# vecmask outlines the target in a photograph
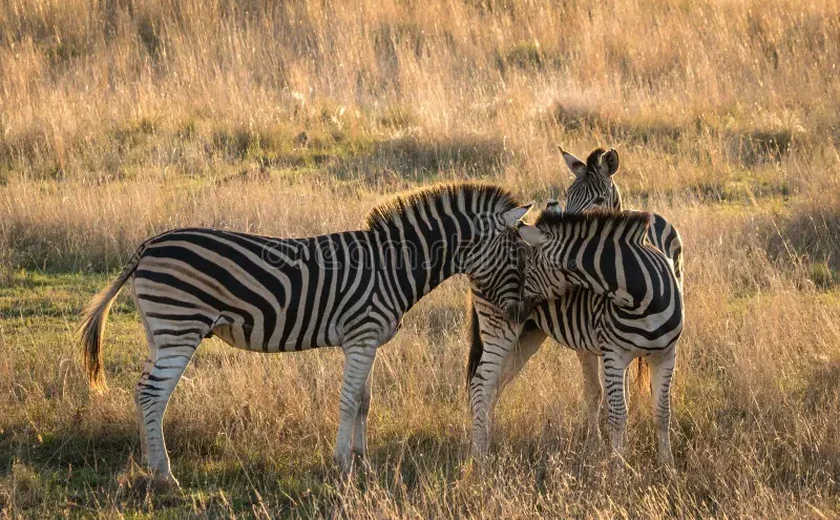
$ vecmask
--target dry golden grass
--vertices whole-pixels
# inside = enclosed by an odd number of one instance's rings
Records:
[[[0,397],[0,463],[0,517],[96,516],[511,517],[839,517],[840,513],[840,84],[840,6],[835,2],[696,1],[526,2],[439,0],[401,3],[261,2],[10,0],[0,5]],[[465,385],[464,280],[448,282],[409,313],[404,328],[377,358],[370,429],[371,469],[350,483],[341,482],[330,462],[342,357],[336,350],[266,357],[232,350],[213,340],[202,346],[172,400],[166,428],[175,471],[185,492],[148,494],[134,459],[139,451],[131,392],[145,354],[141,329],[129,299],[121,296],[105,337],[109,394],[88,395],[73,330],[81,307],[147,236],[167,228],[197,224],[294,237],[357,227],[369,209],[387,194],[435,180],[482,178],[505,184],[525,200],[561,195],[569,177],[554,149],[557,142],[581,155],[596,145],[616,146],[621,156],[620,182],[629,206],[659,211],[680,227],[686,247],[686,329],[680,344],[674,400],[673,440],[678,472],[671,476],[656,470],[652,429],[646,403],[633,395],[628,456],[635,473],[611,477],[602,459],[583,460],[579,370],[570,352],[547,344],[500,403],[495,459],[482,471],[469,465]]]

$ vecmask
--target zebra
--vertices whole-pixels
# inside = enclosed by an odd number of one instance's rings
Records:
[[[558,146],[570,171],[574,176],[574,180],[567,191],[565,211],[571,213],[581,213],[592,209],[603,208],[619,211],[623,209],[622,197],[620,191],[613,178],[619,167],[619,155],[613,147],[606,151],[598,147],[590,153],[585,162]],[[673,262],[675,274],[681,287],[683,282],[682,241],[678,230],[663,217],[653,212],[648,239]],[[556,201],[549,201],[547,209],[555,210],[560,208]]]
[[[566,200],[568,213],[580,213],[594,209],[622,210],[622,200],[620,191],[613,178],[619,167],[618,152],[611,148],[607,151],[600,148],[593,150],[584,162],[562,148],[558,147],[574,180],[567,191]],[[471,343],[467,372],[467,385],[473,407],[479,406],[474,425],[474,449],[479,452],[486,448],[486,436],[488,432],[490,416],[495,402],[483,403],[473,392],[471,382],[476,373],[484,351],[482,332],[491,337],[501,320],[502,329],[494,334],[501,334],[505,327],[503,318],[494,310],[493,305],[472,294],[469,316]],[[485,390],[497,400],[508,383],[515,378],[530,358],[542,345],[550,332],[541,329],[533,316],[527,319],[519,336],[510,339],[516,347],[507,356],[504,364],[500,367],[498,387]],[[589,421],[589,431],[586,439],[587,449],[591,448],[598,430],[597,411],[602,403],[601,381],[599,363],[600,357],[570,343],[565,343],[574,349],[579,360],[584,378],[584,401]],[[652,223],[648,233],[648,240],[672,261],[679,288],[682,289],[682,240],[676,228],[660,215],[652,214]],[[643,362],[644,358],[637,358],[639,382],[646,378],[647,367]],[[554,199],[547,203],[547,211],[556,211],[560,205]],[[583,306],[576,306],[578,312],[589,313],[588,309]],[[496,358],[488,358],[484,363],[496,363]],[[559,338],[567,334],[554,334],[555,339],[563,343]]]
[[[164,441],[163,418],[170,396],[203,337],[216,336],[233,347],[260,352],[296,351],[325,346],[341,346],[346,357],[339,405],[339,424],[334,456],[343,472],[349,471],[353,455],[364,455],[366,448],[366,421],[370,404],[369,375],[377,348],[395,336],[404,313],[448,277],[460,273],[468,275],[473,291],[504,308],[511,319],[523,313],[520,296],[522,277],[516,254],[522,241],[514,228],[532,205],[519,205],[510,193],[495,185],[460,183],[427,188],[400,196],[371,210],[364,229],[304,238],[279,238],[203,228],[175,229],[153,237],[141,245],[118,277],[90,301],[80,324],[86,372],[92,389],[105,388],[101,344],[109,307],[123,285],[132,281],[134,298],[146,333],[149,354],[134,392],[144,460],[158,480],[177,487]]]
[[[540,213],[535,225],[520,225],[519,233],[533,249],[529,256],[523,294],[526,299],[539,301],[530,317],[539,329],[578,352],[583,366],[585,387],[599,388],[597,356],[603,357],[602,382],[606,390],[611,442],[617,460],[623,460],[626,408],[624,379],[627,366],[635,358],[644,356],[650,361],[652,400],[660,463],[673,464],[669,432],[670,408],[670,386],[674,368],[676,343],[682,332],[684,316],[681,288],[669,258],[647,240],[651,218],[650,213],[592,211],[582,214],[546,210]],[[476,312],[483,317],[480,324],[473,324],[473,340],[479,336],[484,346],[478,360],[471,352],[470,373],[470,390],[473,413],[473,449],[479,453],[486,450],[489,427],[489,412],[498,394],[497,387],[520,369],[524,361],[514,347],[525,325],[508,321],[488,301],[476,298]],[[585,400],[588,419],[587,448],[591,447],[597,428],[597,415],[600,396],[590,392]]]
[[[613,177],[619,168],[619,157],[617,151],[612,148],[608,151],[598,148],[592,151],[588,156],[585,163],[570,153],[558,146],[569,170],[574,176],[574,180],[566,194],[566,211],[572,213],[581,213],[593,208],[609,208],[617,211],[622,209],[622,200],[620,191],[613,181]],[[558,209],[549,204],[548,209]]]

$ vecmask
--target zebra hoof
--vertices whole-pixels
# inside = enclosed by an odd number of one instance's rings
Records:
[[[159,475],[161,474],[155,476],[152,486],[155,491],[171,492],[180,490],[181,486],[178,480],[171,474]]]
[[[632,468],[622,456],[614,452],[610,460],[610,472],[615,475],[622,475],[627,472],[631,472],[635,474],[635,472]]]
[[[353,466],[353,456],[352,452],[348,451],[347,453],[336,451],[333,456],[335,462],[340,472],[343,476],[347,476],[351,473]]]

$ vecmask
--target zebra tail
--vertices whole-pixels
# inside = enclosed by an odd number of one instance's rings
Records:
[[[467,367],[467,391],[468,399],[470,399],[470,383],[477,371],[483,352],[483,344],[481,340],[479,323],[477,313],[472,297],[471,291],[470,296],[468,301],[470,334],[470,348]]]
[[[104,372],[101,345],[106,321],[113,301],[127,281],[136,269],[145,246],[141,246],[116,279],[92,298],[84,310],[78,329],[78,333],[83,345],[85,371],[91,390],[107,390]]]

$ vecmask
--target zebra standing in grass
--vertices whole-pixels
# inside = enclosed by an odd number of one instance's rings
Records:
[[[544,210],[534,226],[524,225],[519,228],[520,235],[533,249],[527,263],[524,296],[539,302],[531,316],[537,326],[558,341],[580,352],[603,357],[603,383],[607,393],[608,418],[614,452],[620,460],[623,452],[626,411],[624,378],[627,366],[636,357],[647,356],[652,370],[652,398],[660,461],[667,464],[672,463],[668,426],[670,415],[670,385],[675,361],[675,346],[683,327],[682,293],[669,258],[647,241],[651,214],[638,212],[590,212],[583,215]],[[480,452],[486,449],[490,408],[501,378],[505,377],[500,367],[507,367],[506,359],[513,350],[523,327],[507,320],[483,300],[477,310],[487,325],[479,330],[485,348],[479,361],[471,363],[471,402],[474,414],[474,448]],[[597,423],[597,402],[589,401],[589,440]],[[585,385],[598,384],[592,378],[593,371],[584,371]],[[597,379],[597,362],[593,372]]]
[[[613,149],[606,151],[600,148],[593,150],[584,162],[559,147],[569,171],[574,175],[574,180],[566,193],[566,211],[570,213],[581,213],[594,209],[611,209],[620,211],[622,207],[621,193],[613,180],[619,166],[618,152]],[[683,279],[682,240],[676,228],[661,215],[653,214],[648,239],[673,262],[677,281],[681,288]],[[538,328],[534,320],[528,320],[519,339],[519,344],[514,355],[504,370],[497,396],[501,394],[504,386],[520,372],[529,358],[535,354],[547,337],[546,333]],[[577,352],[586,383],[584,390],[587,394],[584,398],[585,402],[601,402],[601,387],[599,377],[598,357],[579,350]],[[480,318],[473,307],[471,314],[473,333],[470,357],[472,365],[479,362],[482,350],[481,337],[478,331]],[[642,357],[637,360],[639,381],[646,377],[646,368]],[[554,211],[560,207],[556,200],[548,201],[547,209]],[[468,367],[468,374],[474,373],[474,368]]]
[[[499,358],[491,356],[482,361],[484,346],[481,336],[497,337],[501,332],[493,333],[492,329],[498,327],[497,311],[479,296],[473,295],[470,317],[471,325],[471,346],[467,371],[469,389],[480,362],[497,365],[491,369],[499,371],[498,388],[486,388],[488,396],[493,396],[493,402],[486,403],[471,391],[471,400],[474,410],[486,409],[489,417],[477,418],[474,437],[477,441],[473,448],[480,450],[485,446],[492,408],[508,383],[515,378],[530,358],[541,346],[549,333],[539,328],[534,317],[526,321],[520,335],[512,340],[515,346],[512,352],[506,355],[504,364],[500,367]],[[574,177],[574,181],[567,191],[566,199],[569,213],[581,213],[592,209],[607,208],[620,210],[622,206],[621,194],[613,178],[619,167],[618,153],[613,149],[606,151],[597,149],[590,153],[585,163],[560,148],[567,166]],[[586,406],[589,428],[586,445],[591,448],[598,430],[597,411],[602,400],[599,361],[600,357],[576,346],[578,336],[568,332],[553,335],[572,338],[565,344],[576,350],[584,378],[584,402]],[[673,262],[677,282],[682,288],[682,242],[677,230],[663,217],[653,214],[648,239]],[[646,375],[646,367],[641,358],[637,358],[640,382]],[[546,207],[550,210],[556,210],[560,205],[555,201],[550,201]],[[591,312],[585,306],[577,306],[578,311],[584,313]]]
[[[378,347],[394,337],[404,313],[449,276],[460,273],[469,275],[473,290],[506,310],[510,318],[522,312],[520,294],[523,279],[515,257],[521,242],[514,227],[531,206],[518,206],[511,195],[495,185],[453,184],[417,191],[375,208],[368,217],[366,229],[298,239],[283,239],[210,229],[178,229],[158,235],[142,244],[117,279],[92,299],[79,326],[85,349],[85,367],[92,387],[104,385],[101,348],[102,333],[110,305],[124,283],[132,279],[134,296],[146,333],[149,352],[135,395],[144,458],[160,480],[178,485],[171,472],[163,434],[163,416],[171,394],[202,339],[214,334],[233,347],[262,352],[294,351],[325,346],[341,346],[346,356],[339,408],[340,420],[334,454],[343,471],[349,469],[353,453],[364,454],[366,421],[370,399],[368,376]]]

